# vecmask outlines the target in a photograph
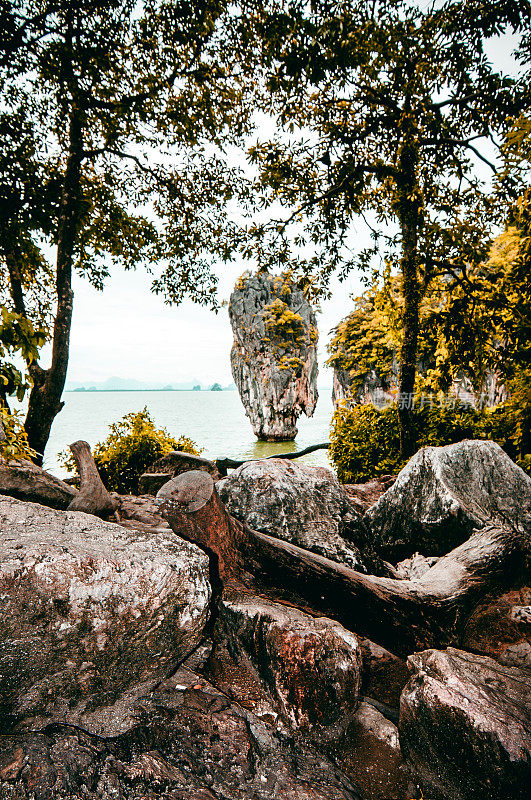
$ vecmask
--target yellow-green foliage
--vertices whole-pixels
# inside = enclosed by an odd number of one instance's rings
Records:
[[[337,326],[335,333],[328,347],[329,357],[327,364],[349,373],[353,390],[359,388],[370,371],[374,369],[382,381],[390,388],[395,384],[396,365],[402,342],[402,320],[403,302],[400,278],[386,273],[382,286],[376,285],[355,300],[353,312]],[[453,376],[448,360],[448,353],[444,337],[441,333],[441,316],[445,303],[444,284],[440,281],[433,281],[429,291],[423,298],[420,309],[420,327],[418,347],[418,361],[423,373],[418,375],[417,388],[429,391],[448,390]]]
[[[38,455],[35,450],[30,447],[28,443],[27,435],[17,413],[9,413],[6,408],[0,406],[0,418],[5,436],[5,440],[0,441],[0,457],[7,460],[14,459],[32,459]]]
[[[110,433],[104,441],[97,444],[94,449],[94,459],[102,479],[107,489],[123,494],[138,493],[138,479],[155,461],[173,450],[178,450],[198,455],[201,451],[192,440],[184,436],[175,439],[163,428],[157,428],[146,407],[142,411],[127,414],[119,421],[110,426]],[[73,459],[63,454],[64,464],[71,469],[75,467]]]
[[[272,339],[274,339],[278,347],[288,347],[292,344],[302,344],[304,337],[304,322],[301,315],[292,311],[286,303],[277,297],[264,307],[262,314],[265,324],[266,329]]]
[[[359,405],[349,406],[344,403],[336,411],[332,421],[329,456],[342,483],[355,483],[367,481],[376,476],[396,473],[406,464],[400,457],[398,410],[395,404],[380,410],[371,405]],[[418,447],[446,445],[466,439],[490,439],[498,442],[521,467],[531,473],[531,459],[529,443],[529,422],[531,418],[531,400],[528,389],[524,408],[515,409],[515,404],[523,400],[512,400],[493,409],[481,411],[466,407],[440,407],[434,398],[433,407],[418,408],[413,412]],[[515,430],[514,419],[520,413],[522,429],[528,432],[522,439]]]

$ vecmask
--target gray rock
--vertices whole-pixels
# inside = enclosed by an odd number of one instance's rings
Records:
[[[209,610],[210,594],[208,559],[198,548],[183,541],[169,529],[155,536],[105,522],[83,512],[62,512],[4,497],[0,501],[0,588],[3,612],[0,619],[0,687],[2,726],[4,730],[18,723],[32,727],[56,719],[83,724],[95,707],[112,705],[125,690],[163,676],[199,643]]]
[[[218,480],[220,475],[213,462],[196,455],[180,451],[173,451],[159,459],[139,478],[139,493],[155,495],[164,484],[172,478],[186,471],[195,470],[205,471],[212,475],[214,480]]]
[[[0,458],[0,495],[5,495],[59,509],[66,509],[78,493],[76,489],[27,460],[12,460],[8,462]]]
[[[396,567],[397,577],[406,580],[421,578],[438,560],[437,556],[426,557],[419,553],[415,553],[412,557],[399,562]]]
[[[358,547],[353,542],[359,539],[365,541],[366,530],[361,517],[351,505],[333,473],[325,468],[279,459],[268,459],[248,462],[232,472],[229,476],[216,484],[217,491],[230,513],[253,528],[320,554],[358,570],[366,571],[366,563]]]
[[[416,550],[442,556],[469,538],[473,530],[482,528],[490,519],[531,531],[531,478],[516,466],[496,442],[465,440],[445,447],[427,447],[419,451],[402,470],[393,486],[366,512],[364,518],[372,530],[381,555],[389,560],[397,560],[411,556]]]
[[[255,435],[261,440],[293,440],[297,432],[297,419],[302,413],[312,417],[318,397],[316,382],[318,369],[316,344],[318,335],[315,315],[302,290],[298,288],[285,276],[275,277],[265,273],[252,274],[246,273],[240,280],[230,297],[229,312],[234,338],[231,359],[232,374]]]
[[[400,741],[405,758],[421,783],[425,796],[438,800],[522,800],[528,798],[531,782],[531,694],[529,690],[531,673],[527,670],[503,666],[492,659],[449,648],[445,651],[429,650],[410,656],[409,663],[413,676],[402,693],[400,712]]]
[[[213,635],[214,645],[207,666],[207,673],[214,683],[247,707],[274,722],[279,718],[293,730],[307,730],[332,725],[356,709],[361,677],[361,651],[357,637],[335,621],[325,618],[314,618],[296,609],[256,597],[235,594],[222,600]]]

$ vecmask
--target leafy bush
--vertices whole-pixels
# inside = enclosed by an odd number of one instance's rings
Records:
[[[345,483],[363,482],[377,476],[398,472],[406,463],[400,456],[398,410],[395,404],[380,410],[371,405],[353,405],[342,404],[335,412],[332,422],[329,456],[336,469],[340,482]],[[510,400],[493,409],[481,411],[468,407],[439,407],[434,399],[433,407],[427,406],[414,410],[414,417],[418,447],[447,445],[466,439],[490,439],[498,442],[520,466],[530,472],[531,462],[529,442],[529,424],[531,417],[531,401],[527,395],[527,406],[520,396],[513,396]]]
[[[110,425],[110,433],[104,441],[97,444],[94,449],[94,459],[101,477],[107,489],[121,494],[138,493],[138,479],[155,461],[173,450],[177,450],[198,455],[201,451],[192,440],[184,436],[175,439],[163,428],[157,429],[146,407],[141,411],[127,414],[119,421]],[[63,461],[69,469],[75,469],[75,463],[72,457],[63,453]]]
[[[0,457],[7,460],[14,459],[32,459],[38,455],[36,451],[29,446],[26,432],[21,422],[17,413],[9,413],[5,407],[0,407],[0,419],[5,438],[0,439]]]

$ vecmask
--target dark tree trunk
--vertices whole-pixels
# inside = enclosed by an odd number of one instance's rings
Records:
[[[413,411],[418,347],[420,292],[418,273],[418,236],[420,220],[420,212],[416,172],[418,153],[416,145],[412,143],[403,145],[400,156],[400,177],[398,189],[397,212],[401,231],[402,249],[400,263],[402,279],[402,292],[404,301],[403,322],[403,339],[400,356],[398,411],[400,427],[400,444],[402,458],[408,458],[414,454],[416,447],[416,438],[414,426]]]
[[[79,217],[81,164],[83,156],[83,114],[74,103],[71,111],[69,131],[69,149],[60,204],[57,238],[56,284],[57,308],[53,329],[52,360],[50,369],[43,369],[37,364],[31,365],[29,370],[33,383],[30,394],[25,426],[29,443],[40,455],[37,463],[41,463],[54,418],[65,404],[61,400],[67,373],[73,301],[72,280],[72,267]]]
[[[218,496],[211,476],[204,472],[193,471],[182,474],[165,485],[157,496],[162,503],[162,510],[174,531],[203,549],[211,557],[211,570],[227,588],[233,586],[336,619],[347,628],[365,636],[401,655],[429,647],[443,647],[456,642],[463,615],[488,591],[514,579],[523,564],[529,546],[524,534],[494,525],[474,533],[470,539],[441,559],[418,580],[402,580],[365,575],[291,544],[250,529],[230,516]]]

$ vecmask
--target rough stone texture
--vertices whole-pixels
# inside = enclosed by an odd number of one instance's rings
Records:
[[[531,668],[531,587],[525,586],[500,595],[491,595],[485,598],[474,610],[466,622],[461,640],[461,647],[490,656],[505,664]]]
[[[420,578],[438,561],[438,557],[434,556],[428,557],[424,556],[419,553],[415,553],[411,558],[403,560],[397,564],[396,569],[397,577],[406,580],[416,579]]]
[[[329,755],[354,782],[359,788],[364,798],[368,800],[409,800],[417,795],[411,783],[410,775],[401,753],[397,726],[368,703],[362,702],[356,712],[351,718],[342,735],[326,749]]]
[[[531,781],[531,700],[530,685],[531,671],[501,665],[492,659],[449,648],[445,651],[429,650],[410,656],[409,663],[413,676],[402,694],[400,712],[400,740],[404,756],[420,781],[426,797],[438,800],[521,800],[528,798]]]
[[[337,366],[334,366],[333,379],[332,400],[335,407],[341,402],[345,400],[359,404],[372,404],[378,408],[382,408],[395,400],[396,396],[390,389],[391,387],[373,370],[367,373],[361,385],[353,389],[350,371]]]
[[[398,709],[401,693],[409,678],[409,674],[406,661],[368,639],[361,639],[361,645],[363,665],[362,694],[394,708]]]
[[[214,683],[244,705],[274,722],[277,716],[292,729],[309,730],[317,726],[330,726],[356,709],[361,676],[361,651],[357,637],[338,623],[326,618],[313,618],[296,609],[251,596],[235,594],[224,598],[213,634],[214,644],[206,672]]]
[[[59,509],[66,509],[78,493],[76,489],[27,460],[12,460],[8,462],[0,458],[0,495],[5,495]]]
[[[366,542],[367,532],[360,516],[352,507],[333,473],[326,468],[296,463],[280,459],[269,459],[248,462],[217,483],[216,488],[231,515],[246,522],[250,527],[287,541],[359,570],[365,571],[365,561],[354,541]]]
[[[489,441],[465,440],[448,446],[423,448],[404,467],[393,486],[369,509],[364,518],[374,533],[381,555],[393,561],[408,557],[417,550],[435,555],[443,555],[466,540],[474,530],[483,527],[490,519],[531,531],[531,478],[515,465],[496,443]]]
[[[41,731],[0,738],[0,797],[4,800],[175,800],[317,800],[358,800],[359,794],[348,778],[325,757],[303,743],[279,736],[253,715],[228,699],[203,679],[183,669],[159,685],[156,691],[138,700],[135,706],[135,723],[129,730],[114,738],[97,737],[82,730],[61,725],[51,725]]]
[[[119,495],[113,493],[112,497],[117,503],[117,508],[116,517],[122,526],[136,528],[140,530],[151,530],[155,533],[162,529],[171,530],[168,522],[164,519],[160,513],[160,509],[154,497],[150,495],[137,496],[129,495]]]
[[[194,470],[205,471],[212,475],[215,481],[221,477],[213,462],[196,455],[180,451],[173,451],[158,460],[139,478],[139,490],[140,494],[148,494],[155,495],[159,490],[167,481],[183,472]]]
[[[35,726],[51,719],[84,724],[96,706],[111,706],[126,689],[164,675],[199,642],[208,615],[210,595],[208,558],[197,548],[166,529],[156,536],[133,531],[80,512],[62,512],[4,497],[0,501],[0,590],[3,612],[0,618],[0,712],[3,730],[18,723]]]
[[[396,476],[385,475],[362,484],[342,484],[342,489],[344,490],[353,506],[359,513],[363,514],[392,486],[396,479]]]
[[[263,273],[253,275],[246,273],[240,280],[230,297],[229,312],[234,338],[231,359],[232,374],[255,435],[261,440],[293,440],[297,433],[297,419],[303,413],[312,417],[317,401],[317,330],[315,314],[302,291],[285,277],[276,277]]]

